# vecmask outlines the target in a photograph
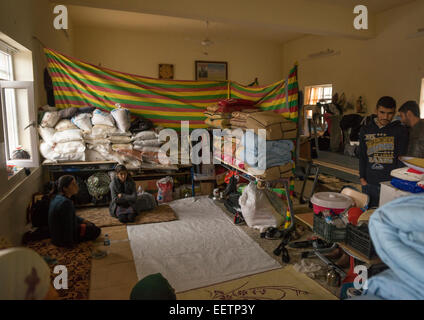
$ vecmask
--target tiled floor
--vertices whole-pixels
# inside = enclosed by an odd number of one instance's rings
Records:
[[[131,250],[125,225],[122,226],[112,227],[102,229],[102,234],[94,245],[101,248],[103,244],[103,235],[108,234],[111,240],[111,244],[108,256],[101,259],[92,259],[92,265],[89,300],[112,300],[129,299],[131,290],[138,280]]]
[[[133,287],[138,281],[134,262],[126,228],[126,225],[112,227],[102,228],[102,234],[96,242],[94,246],[99,246],[100,249],[103,244],[103,235],[108,234],[111,240],[111,248],[108,256],[99,260],[93,259],[92,266],[89,299],[94,300],[128,300]],[[246,226],[237,226],[241,228],[267,252],[272,257],[282,264],[281,257],[275,257],[272,252],[278,244],[279,240],[269,240],[261,238],[258,230],[252,229]],[[320,284],[335,295],[338,294],[339,289],[330,287],[325,283],[325,267],[323,264],[323,275],[314,280]],[[290,249],[291,261],[291,265],[300,261],[300,253]],[[295,205],[295,212],[303,212],[311,210],[306,206]],[[302,238],[312,235],[312,233],[307,233]],[[314,259],[314,262],[320,264],[319,259]],[[222,205],[224,213],[225,209]]]

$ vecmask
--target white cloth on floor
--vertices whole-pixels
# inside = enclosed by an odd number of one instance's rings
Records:
[[[129,226],[127,228],[139,280],[148,275],[160,272],[170,283],[176,292],[180,292],[234,279],[253,274],[278,268],[282,266],[263,250],[260,246],[238,227],[234,225],[230,218],[208,196],[182,199],[168,203],[175,211],[179,220],[163,223]]]

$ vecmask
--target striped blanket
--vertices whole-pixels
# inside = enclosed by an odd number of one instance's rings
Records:
[[[228,98],[240,98],[255,101],[262,110],[272,110],[283,115],[286,118],[297,122],[298,112],[298,97],[297,66],[292,69],[287,79],[268,86],[259,87],[247,87],[231,81],[203,81],[169,80],[157,79],[124,73],[97,66],[64,55],[51,49],[44,48],[48,61],[48,70],[53,82],[55,100],[57,108],[92,106],[109,111],[115,109],[115,104],[120,103],[122,107],[129,109],[134,116],[140,115],[163,127],[179,129],[181,120],[190,121],[190,129],[208,127],[204,122],[206,117],[203,113],[207,107],[215,104],[220,100]]]

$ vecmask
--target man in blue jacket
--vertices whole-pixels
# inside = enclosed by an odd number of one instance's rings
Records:
[[[391,97],[385,96],[378,100],[376,107],[376,115],[372,115],[367,117],[360,131],[360,158],[359,162],[360,174],[360,180],[362,187],[362,192],[368,194],[370,198],[369,207],[378,207],[380,195],[380,183],[391,180],[390,172],[395,169],[403,166],[402,162],[398,159],[400,155],[405,155],[408,147],[408,131],[406,127],[402,125],[400,121],[392,121],[395,115],[396,109],[396,101]]]

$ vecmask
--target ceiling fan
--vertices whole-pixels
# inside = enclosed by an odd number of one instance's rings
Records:
[[[208,55],[208,50],[207,52],[208,47],[212,46],[215,43],[210,39],[209,34],[209,22],[210,21],[206,20],[206,37],[202,40],[201,40],[200,44],[201,44],[203,49],[203,53],[204,55]]]

